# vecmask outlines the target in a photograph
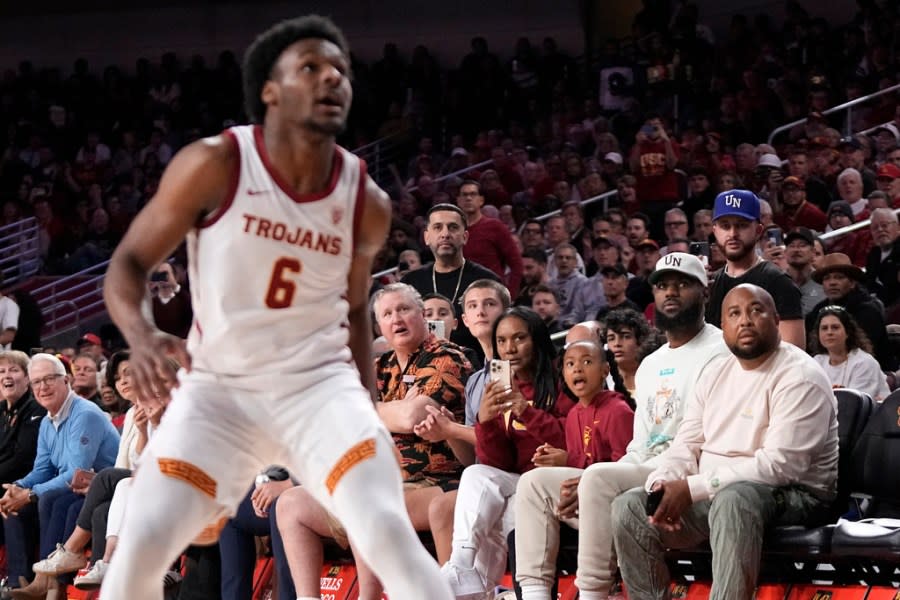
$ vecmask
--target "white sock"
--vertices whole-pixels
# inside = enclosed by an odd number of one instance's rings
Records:
[[[608,592],[600,591],[579,591],[579,600],[607,600],[609,596]]]
[[[521,586],[522,594],[522,600],[551,600],[551,588],[543,584],[526,584]]]

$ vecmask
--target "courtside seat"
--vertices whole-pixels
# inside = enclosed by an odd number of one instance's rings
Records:
[[[872,415],[852,455],[854,482],[853,488],[865,502],[862,516],[866,519],[873,519],[872,523],[849,523],[838,525],[832,541],[832,550],[835,555],[843,557],[872,559],[866,562],[866,571],[889,576],[900,563],[900,389],[889,395]]]

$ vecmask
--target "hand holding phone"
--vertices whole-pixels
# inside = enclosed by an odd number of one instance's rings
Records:
[[[664,488],[661,486],[647,494],[646,503],[646,514],[651,517],[655,514],[658,508],[664,494]]]

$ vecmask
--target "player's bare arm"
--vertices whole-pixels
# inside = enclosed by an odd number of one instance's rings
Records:
[[[390,198],[368,175],[364,197],[365,204],[363,208],[350,271],[348,278],[348,295],[349,345],[364,387],[369,390],[374,400],[376,396],[374,366],[371,341],[372,331],[368,302],[371,283],[371,270],[374,259],[387,237],[391,220],[391,207]]]
[[[198,141],[186,147],[174,157],[162,177],[157,193],[136,217],[113,254],[104,284],[104,298],[110,315],[125,337],[132,351],[131,368],[138,395],[153,397],[152,390],[167,391],[176,384],[175,374],[165,359],[170,355],[188,369],[191,363],[183,340],[160,331],[153,322],[151,305],[146,284],[149,271],[170,255],[184,239],[187,233],[205,216],[216,210],[225,199],[232,169],[236,167],[237,151],[230,139],[223,135]]]

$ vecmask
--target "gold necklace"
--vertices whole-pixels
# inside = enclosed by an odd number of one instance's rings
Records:
[[[466,263],[466,259],[463,259],[455,289],[453,295],[451,299],[451,305],[455,307],[456,298],[460,288],[463,272]],[[433,291],[435,294],[439,293],[436,286],[436,279],[435,275],[436,267],[436,261],[432,269],[432,275]]]

